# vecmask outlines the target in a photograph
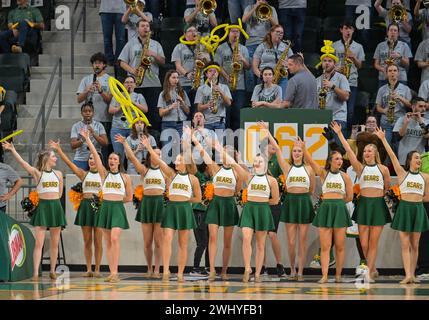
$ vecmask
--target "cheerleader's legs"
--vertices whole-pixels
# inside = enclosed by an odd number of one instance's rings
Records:
[[[407,232],[403,232],[401,231],[399,232],[401,244],[402,257],[405,274],[405,279],[412,279],[413,273],[412,275],[411,268],[411,258],[412,258],[410,250],[411,250],[411,233]]]
[[[290,265],[291,270],[290,275],[293,276],[296,274],[295,263],[295,259],[296,255],[295,251],[296,245],[296,239],[298,228],[298,224],[296,224],[286,223],[285,225],[288,242],[288,249]]]
[[[421,233],[414,232],[412,233],[411,234],[411,273],[413,277],[415,276],[415,272],[418,258],[419,246],[419,242],[421,234]]]
[[[330,256],[330,252],[332,241],[332,239],[333,229],[329,228],[319,228],[319,233],[321,249],[320,257],[322,273],[322,279],[327,279],[328,277],[329,264]]]
[[[34,228],[35,230],[35,245],[33,253],[33,275],[36,279],[39,275],[39,270],[42,253],[43,246],[45,238],[46,227],[40,227],[38,226]]]
[[[152,274],[153,270],[152,265],[153,250],[152,246],[154,235],[154,224],[150,223],[142,223],[141,225],[144,243],[144,252],[147,263],[148,269],[148,274]]]
[[[163,271],[164,277],[168,277],[169,273],[169,266],[170,264],[171,254],[172,248],[171,250],[172,241],[174,234],[175,230],[173,229],[168,228],[164,228],[162,229],[163,233],[162,250],[163,262]]]
[[[348,228],[334,228],[334,244],[335,248],[336,264],[336,278],[337,278],[341,277],[345,256],[345,249],[346,229]],[[328,264],[329,262],[329,255],[328,257]]]
[[[154,226],[154,232],[155,252],[155,264],[154,273],[159,275],[160,271],[160,266],[162,258],[162,233],[161,224],[159,223],[155,223]]]
[[[219,226],[215,224],[208,224],[209,234],[209,243],[208,248],[209,252],[210,272],[212,275],[215,271],[215,259],[217,252],[217,240],[218,236]]]
[[[264,262],[265,248],[267,233],[266,231],[256,231],[256,248],[255,263],[256,267],[255,272],[255,279],[260,276],[261,269]]]
[[[187,249],[188,245],[189,231],[191,230],[178,230],[179,249],[178,252],[178,279],[183,278],[183,275],[186,264],[187,258]]]
[[[57,227],[55,228],[50,228],[50,271],[51,273],[55,273],[57,259],[58,257],[58,252],[60,237],[61,231],[61,227]]]
[[[103,234],[103,238],[105,242],[106,250],[106,257],[108,262],[109,268],[109,270],[112,276],[112,248],[111,235],[111,231],[108,229],[102,229]]]
[[[112,228],[111,233],[111,264],[112,266],[111,273],[115,275],[118,273],[118,268],[120,253],[120,237],[122,230],[121,228]]]
[[[243,237],[242,250],[243,254],[243,258],[245,266],[245,272],[249,272],[249,275],[252,271],[250,261],[251,263],[252,245],[251,246],[254,230],[252,229],[247,227],[243,227],[242,229]]]
[[[92,253],[93,238],[93,234],[92,232],[93,228],[88,226],[81,226],[84,243],[84,254],[86,262],[87,271],[88,273],[92,272],[92,259],[93,251]]]
[[[234,226],[230,226],[228,227],[224,227],[224,240],[223,255],[223,259],[222,274],[226,274],[227,272],[228,267],[230,259],[232,248],[232,238],[233,234]]]
[[[103,252],[102,242],[103,236],[102,229],[100,228],[94,228],[94,242],[95,262],[95,272],[98,273],[100,272],[100,269]]]
[[[377,254],[379,238],[380,238],[383,228],[383,226],[363,226],[359,225],[359,237],[364,255],[366,257],[370,274],[375,272],[376,269],[375,266]],[[360,233],[362,229],[362,234]]]
[[[302,276],[303,275],[303,271],[306,260],[307,250],[307,239],[309,227],[309,224],[298,224],[299,233],[299,237],[298,258],[298,275]]]

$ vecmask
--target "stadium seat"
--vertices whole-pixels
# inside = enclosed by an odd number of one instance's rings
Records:
[[[316,16],[306,16],[305,21],[304,30],[320,30],[322,25],[322,19]]]
[[[160,42],[163,49],[166,60],[166,62],[170,62],[171,60],[171,55],[173,51],[175,46],[179,43],[180,43],[179,38],[182,36],[183,32],[178,30],[172,30],[168,32],[162,32]]]
[[[324,14],[325,17],[340,16],[344,17],[345,11],[345,1],[343,0],[329,0],[325,2],[324,11],[323,10]]]
[[[25,75],[23,70],[19,67],[11,65],[2,65],[0,68],[0,85],[2,86],[7,90],[12,90],[18,93],[22,93],[26,91],[25,82]]]
[[[164,31],[167,29],[168,31],[169,29],[180,30],[183,34],[184,21],[183,17],[167,17],[163,19],[161,23],[161,30]]]
[[[303,34],[302,41],[302,50],[305,52],[319,52],[320,48],[319,34],[319,30],[305,30]]]
[[[376,28],[370,30],[370,40],[368,44],[368,46],[365,51],[375,51],[376,48],[379,43],[384,41],[386,38],[386,32],[384,29],[380,29]]]
[[[309,16],[315,16],[320,17],[320,1],[318,0],[307,0],[307,9],[306,14]]]
[[[334,42],[341,39],[341,33],[339,32],[339,28],[332,28],[330,29],[324,29],[322,33],[322,37],[321,40],[330,40]]]
[[[343,15],[339,16],[329,16],[324,19],[322,25],[323,25],[323,29],[334,29],[339,30],[340,26],[341,23],[344,22],[344,18],[345,19]]]
[[[378,71],[374,68],[363,68],[359,70],[359,81],[358,86],[360,90],[368,92],[373,96],[376,96],[378,89]]]
[[[13,53],[14,54],[11,53],[7,54],[0,54],[0,65],[12,65],[20,67],[24,72],[27,78],[30,76],[30,58],[28,54],[26,53],[21,53],[17,54]]]
[[[364,124],[366,119],[367,113],[371,111],[370,104],[370,100],[371,96],[370,93],[363,91],[359,91],[356,98],[355,105],[355,114],[356,122],[359,124]]]

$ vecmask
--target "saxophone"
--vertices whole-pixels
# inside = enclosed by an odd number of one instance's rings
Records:
[[[344,43],[344,47],[345,51],[344,52],[344,58],[342,62],[342,67],[340,72],[345,75],[347,79],[349,79],[351,71],[351,67],[353,66],[353,61],[349,58],[347,56],[348,52],[349,54],[350,41],[346,42],[348,43]]]
[[[289,50],[291,46],[291,41],[287,40],[288,41],[283,41],[287,46],[285,50],[282,53],[275,67],[273,81],[274,84],[278,84],[281,78],[286,77],[288,76],[288,72],[286,68],[283,65],[284,62],[288,54]]]
[[[390,84],[389,85],[388,105],[388,109],[386,115],[387,119],[389,123],[393,123],[394,121],[395,112],[396,102],[394,98],[393,97],[394,89],[394,85]]]
[[[149,33],[146,37],[141,56],[140,64],[137,70],[136,82],[136,86],[139,87],[143,82],[145,75],[146,71],[150,68],[152,62],[152,58],[146,55],[147,51],[149,50],[149,46],[151,37],[151,32],[149,32]]]
[[[210,83],[211,91],[211,101],[213,101],[213,106],[211,110],[212,113],[215,114],[218,112],[219,105],[219,93],[214,89],[213,84],[213,79]]]
[[[391,55],[394,49],[394,41],[390,40],[387,40],[388,44],[388,56],[386,60],[385,59],[385,64],[387,65],[391,65],[395,64],[395,59],[391,57]]]
[[[231,67],[232,65],[232,73],[229,80],[229,83],[231,91],[235,91],[237,86],[238,77],[238,73],[242,70],[243,66],[242,63],[238,61],[239,47],[239,40],[237,37],[233,50],[233,61]]]
[[[327,79],[327,77],[324,69],[323,72],[321,82],[321,87],[319,90],[318,97],[319,105],[319,109],[323,110],[326,109],[326,102],[328,90],[327,88],[323,86],[323,80]]]
[[[194,54],[195,56],[194,73],[194,77],[192,85],[192,90],[196,90],[200,87],[202,71],[205,65],[205,62],[201,59],[198,58],[201,52],[200,47],[200,36],[197,36],[196,42],[195,45],[195,50]]]

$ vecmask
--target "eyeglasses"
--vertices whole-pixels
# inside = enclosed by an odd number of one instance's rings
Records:
[[[277,35],[282,35],[285,33],[282,31],[276,31],[273,33],[279,34]]]

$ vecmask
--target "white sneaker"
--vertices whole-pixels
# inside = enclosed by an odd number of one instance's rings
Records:
[[[425,273],[418,275],[417,278],[419,280],[429,280],[429,274]]]
[[[356,267],[355,271],[355,275],[358,276],[360,275],[364,275],[368,273],[368,268],[366,264],[364,263],[362,263]]]
[[[320,256],[316,254],[313,258],[313,259],[310,263],[310,268],[321,268],[320,260]]]

